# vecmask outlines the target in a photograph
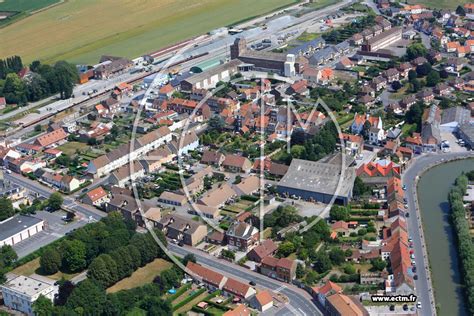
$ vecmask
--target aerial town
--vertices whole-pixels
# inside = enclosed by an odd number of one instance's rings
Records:
[[[474,315],[474,161],[474,93],[474,18],[474,2],[448,9],[422,4],[380,0],[334,2],[322,7],[311,6],[318,1],[298,1],[283,9],[235,25],[211,30],[207,33],[134,58],[121,57],[111,50],[91,64],[26,62],[19,56],[6,56],[0,62],[0,315],[319,315],[342,316],[383,315]],[[443,302],[443,283],[436,278],[438,257],[430,257],[437,241],[429,231],[430,216],[420,210],[422,188],[428,186],[429,200],[441,193],[422,174],[432,166],[463,158],[467,167],[448,198],[452,208],[461,214],[452,227],[459,244],[448,244],[459,268],[463,307],[451,307]],[[463,172],[452,169],[454,179]],[[438,198],[448,203],[447,193]]]

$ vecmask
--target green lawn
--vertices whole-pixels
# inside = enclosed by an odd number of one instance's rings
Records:
[[[64,59],[78,63],[96,63],[101,55],[108,54],[129,57],[135,57],[148,53],[177,42],[205,33],[209,31],[247,18],[264,14],[284,6],[293,4],[296,0],[200,0],[191,2],[187,0],[132,0],[120,1],[119,6],[115,0],[69,0],[63,4],[33,15],[3,28],[0,34],[0,43],[9,43],[0,49],[0,58],[13,55],[21,55],[26,63],[36,59],[48,62]],[[54,34],[54,36],[45,36],[45,34]],[[8,0],[15,3],[19,0]]]
[[[40,270],[40,258],[37,258],[24,264],[18,267],[11,271],[13,273],[18,275],[29,276],[36,273],[36,274],[43,275],[41,271]],[[74,277],[78,275],[80,273],[72,273],[74,274],[65,273],[58,271],[57,273],[50,275],[44,275],[51,279],[55,280],[59,280],[63,278],[67,280],[69,280]]]
[[[69,156],[71,156],[75,154],[76,152],[76,150],[83,150],[88,148],[89,147],[87,144],[79,142],[70,141],[58,147],[57,149],[61,150],[65,154]]]

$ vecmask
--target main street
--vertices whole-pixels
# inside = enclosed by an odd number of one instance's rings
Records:
[[[434,296],[429,270],[429,265],[425,243],[423,235],[423,229],[416,194],[417,177],[421,175],[426,169],[435,165],[445,162],[449,160],[470,157],[474,157],[474,152],[463,152],[459,153],[442,153],[424,155],[417,158],[402,175],[402,179],[403,183],[406,187],[406,198],[410,215],[407,219],[409,236],[413,239],[413,246],[415,253],[415,261],[417,269],[418,280],[415,281],[416,292],[418,297],[418,301],[422,303],[422,308],[418,311],[419,315],[424,315],[429,316],[436,315]]]
[[[253,281],[260,287],[266,288],[284,295],[289,298],[289,306],[287,305],[272,314],[281,316],[286,315],[323,315],[313,302],[311,296],[305,291],[290,284],[280,282],[269,278],[250,270],[228,262],[222,259],[215,258],[196,249],[188,246],[181,247],[169,243],[168,247],[171,252],[181,257],[189,253],[193,253],[199,264],[206,266],[228,277],[235,278],[247,283]]]

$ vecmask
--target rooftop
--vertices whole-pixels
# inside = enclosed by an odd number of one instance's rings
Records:
[[[0,222],[0,242],[26,229],[39,223],[43,222],[43,220],[35,217],[22,215],[17,215],[10,218]]]
[[[280,186],[298,189],[313,192],[319,192],[327,194],[335,194],[338,186],[341,173],[341,165],[326,163],[316,162],[298,159],[293,159],[287,173],[285,175],[278,184]],[[338,194],[340,196],[349,196],[351,191],[355,176],[355,171],[353,168],[347,167],[344,173],[344,179],[342,179]]]

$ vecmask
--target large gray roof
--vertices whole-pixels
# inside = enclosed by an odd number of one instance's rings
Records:
[[[22,231],[39,223],[44,220],[31,216],[17,215],[0,223],[0,242]]]
[[[341,165],[297,159],[293,159],[287,172],[278,185],[284,187],[291,188],[313,192],[317,192],[327,194],[334,195],[336,192],[341,174]],[[340,189],[337,195],[340,196],[349,196],[351,192],[355,176],[355,170],[351,167],[346,167],[344,174],[344,179],[342,179]]]

